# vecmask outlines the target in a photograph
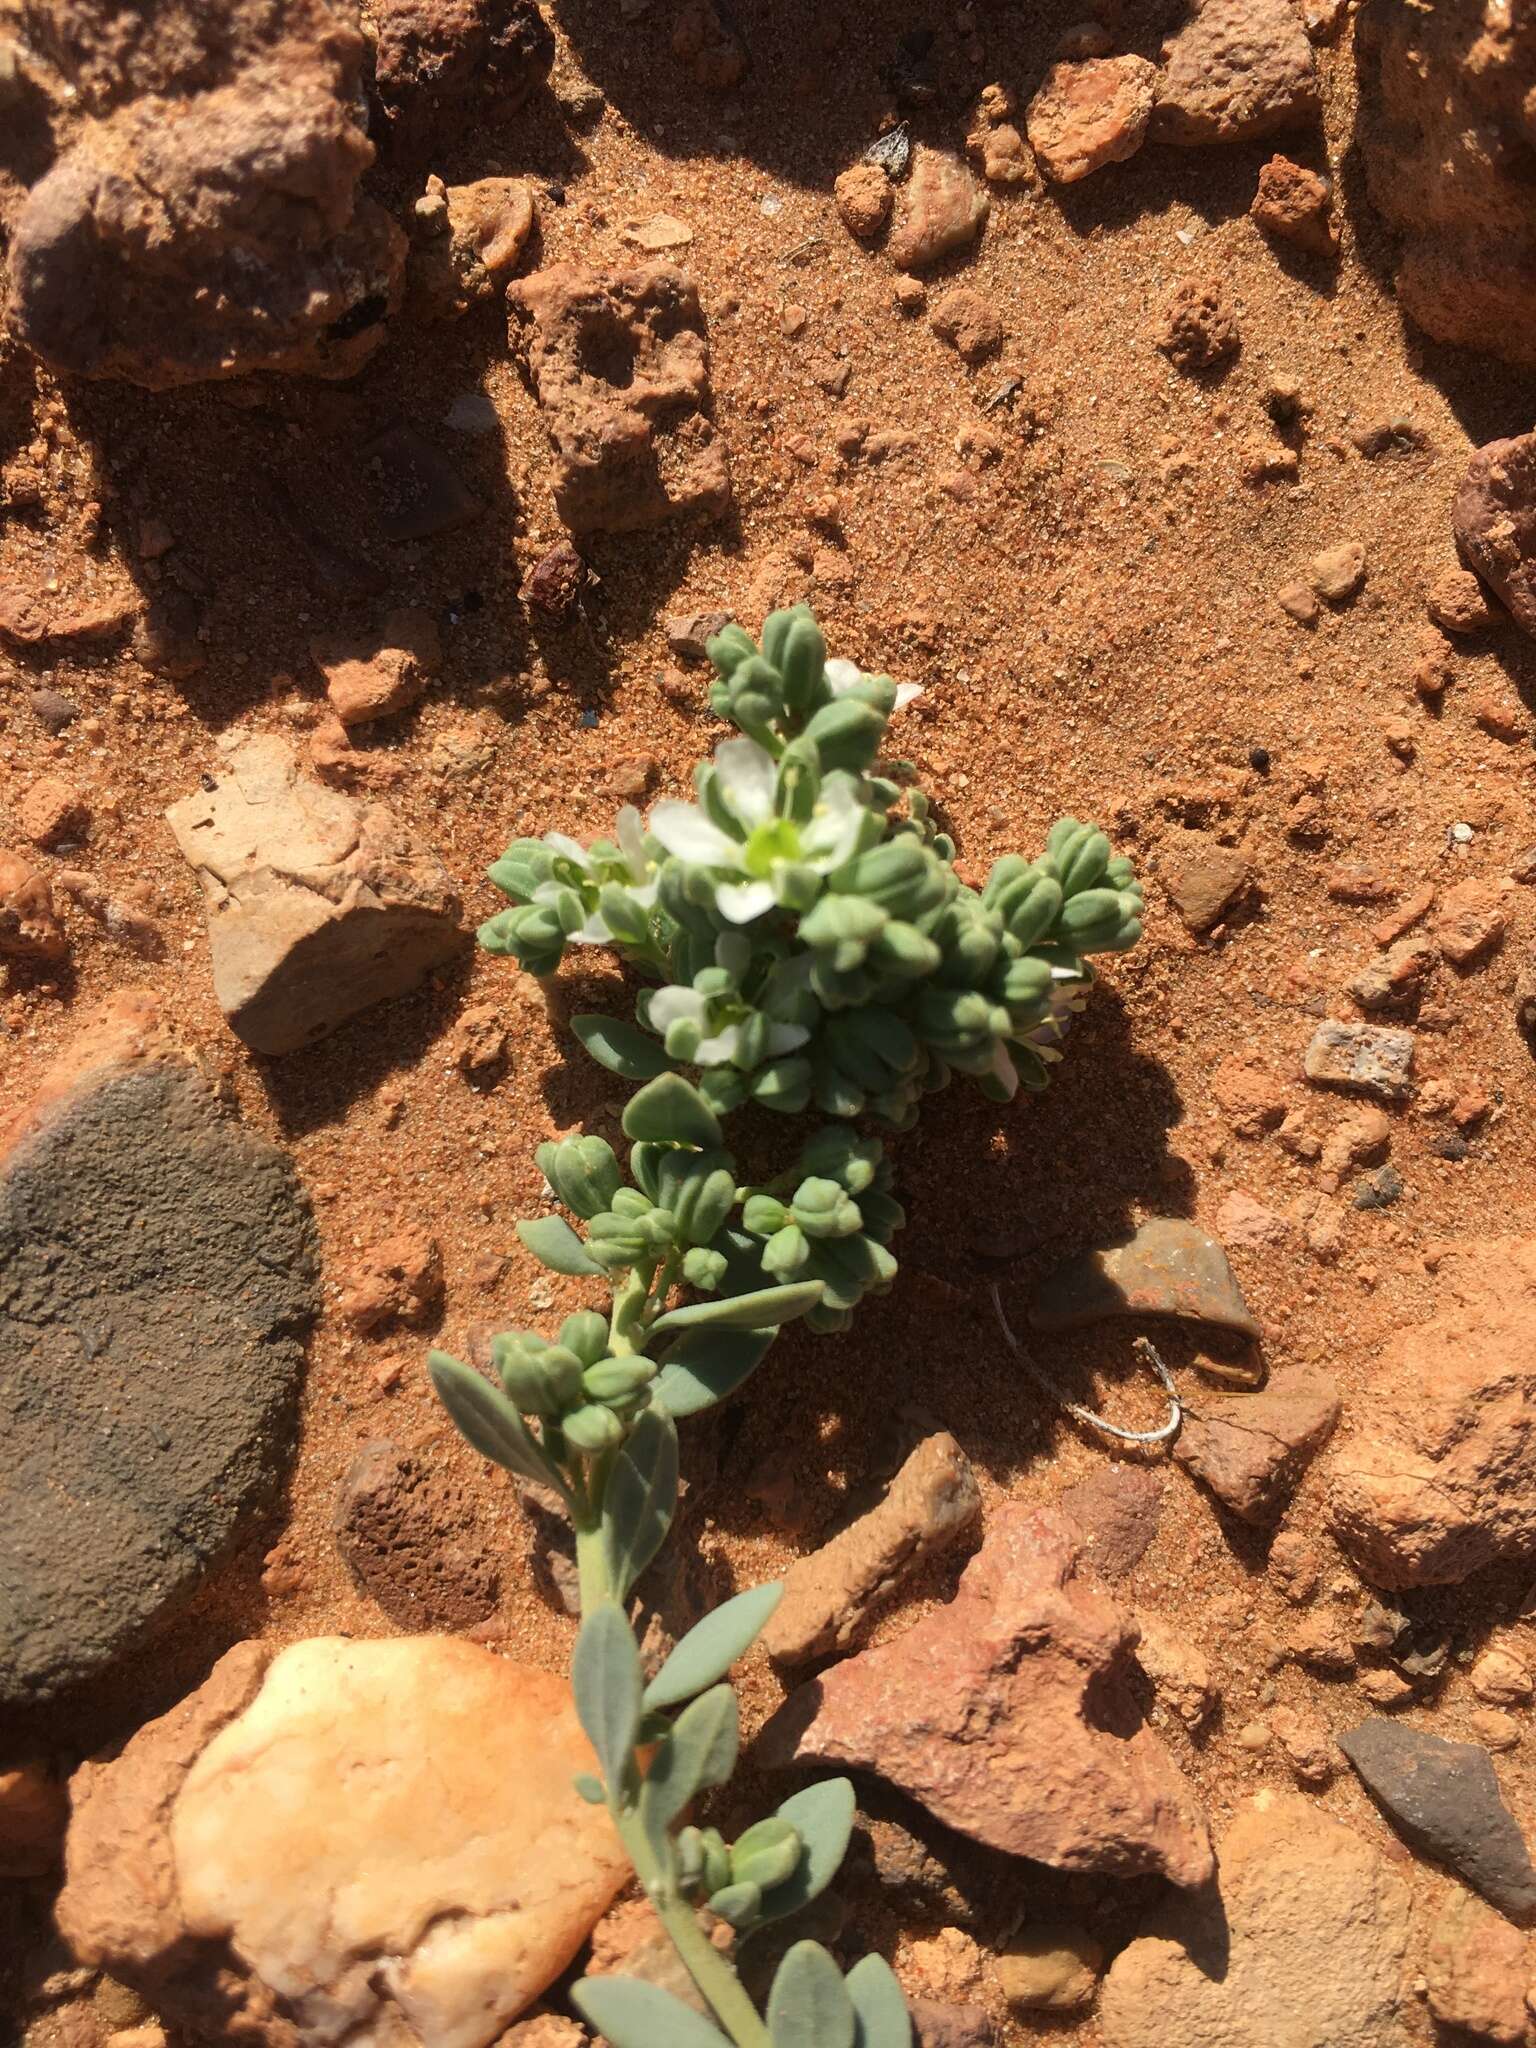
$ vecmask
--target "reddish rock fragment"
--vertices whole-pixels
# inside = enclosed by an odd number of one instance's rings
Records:
[[[1293,243],[1313,253],[1328,255],[1336,250],[1339,237],[1331,216],[1331,187],[1328,179],[1278,154],[1260,169],[1257,193],[1248,211],[1258,227],[1267,235]]]
[[[968,365],[977,363],[1000,348],[1003,337],[1002,323],[992,303],[981,294],[967,287],[955,287],[943,294],[934,304],[930,317],[932,327],[941,340],[948,342]]]
[[[1443,898],[1433,931],[1442,955],[1457,968],[1469,968],[1501,944],[1509,918],[1499,891],[1494,885],[1469,880],[1450,889]]]
[[[893,194],[890,179],[877,164],[861,162],[843,171],[835,181],[834,196],[838,215],[850,234],[861,240],[872,240],[884,226],[891,213]]]
[[[1164,62],[1152,124],[1153,139],[1186,146],[1251,140],[1315,121],[1319,112],[1318,82],[1313,56],[1297,11],[1287,0],[1190,0],[1187,20],[1163,45]]]
[[[55,912],[51,889],[45,876],[23,856],[0,849],[0,956],[49,963],[60,961],[67,956],[68,942]]]
[[[1431,1927],[1424,1966],[1430,2012],[1442,2026],[1458,2029],[1503,2048],[1520,2048],[1528,2039],[1526,1993],[1525,1942],[1522,1932],[1489,1906],[1458,1888],[1448,1893]]]
[[[544,81],[554,60],[556,42],[535,0],[378,0],[375,84],[394,138],[416,150],[453,138],[478,116],[508,113],[525,103]]]
[[[1452,522],[1458,547],[1466,563],[1494,590],[1526,633],[1536,635],[1536,433],[1489,442],[1474,454],[1453,505]]]
[[[563,619],[577,602],[587,581],[587,569],[584,559],[570,541],[559,541],[546,550],[530,572],[523,588],[523,595],[530,606],[552,619]]]
[[[1156,70],[1147,60],[1133,55],[1053,63],[1031,101],[1025,118],[1028,140],[1046,176],[1054,183],[1075,183],[1108,164],[1127,160],[1142,146],[1156,97]]]
[[[310,654],[326,678],[327,695],[343,726],[350,727],[406,709],[422,695],[441,661],[441,639],[435,618],[422,607],[403,607],[387,613],[376,629],[320,636],[310,641]]]
[[[989,199],[965,164],[950,154],[922,146],[914,152],[912,170],[903,192],[901,213],[887,243],[887,254],[899,270],[922,271],[958,250],[969,246],[979,234],[989,212]]]
[[[1185,1401],[1183,1425],[1173,1447],[1174,1460],[1204,1482],[1226,1506],[1245,1521],[1262,1524],[1278,1518],[1306,1467],[1331,1435],[1342,1409],[1337,1388],[1327,1375],[1296,1368],[1278,1371],[1260,1393],[1211,1398],[1201,1394]]]
[[[340,1314],[361,1334],[371,1334],[386,1323],[401,1321],[417,1323],[428,1317],[443,1299],[444,1281],[441,1248],[435,1239],[418,1233],[402,1232],[376,1245],[363,1254],[337,1305]]]
[[[1176,289],[1156,338],[1157,347],[1185,374],[1199,374],[1215,369],[1234,358],[1240,349],[1240,330],[1221,281],[1213,277],[1188,279]]]

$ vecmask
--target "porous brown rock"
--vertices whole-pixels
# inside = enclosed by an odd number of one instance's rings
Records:
[[[52,890],[44,873],[19,853],[0,849],[0,957],[49,963],[61,960],[67,955],[68,941],[55,911]]]
[[[1187,1641],[1160,1615],[1139,1611],[1136,1618],[1139,1635],[1136,1651],[1137,1660],[1152,1682],[1159,1703],[1177,1716],[1191,1735],[1201,1729],[1218,1701],[1207,1659],[1197,1647]]]
[[[1435,578],[1425,593],[1426,608],[1431,618],[1445,633],[1457,637],[1466,637],[1481,633],[1494,623],[1494,613],[1478,576],[1467,568],[1454,568],[1445,571]]]
[[[1294,244],[1315,254],[1331,254],[1338,246],[1338,231],[1331,216],[1331,187],[1328,179],[1278,153],[1261,168],[1255,197],[1250,207],[1250,217],[1267,236]]]
[[[1286,0],[1187,0],[1187,19],[1163,45],[1163,65],[1151,130],[1154,140],[1188,146],[1253,140],[1317,120],[1320,111],[1315,63],[1298,11]]]
[[[78,791],[58,778],[44,777],[32,785],[18,805],[17,816],[23,837],[32,845],[45,849],[53,849],[63,842],[82,839],[90,827],[90,809]]]
[[[1249,1056],[1233,1054],[1222,1060],[1212,1076],[1212,1093],[1234,1131],[1243,1137],[1256,1138],[1279,1126],[1286,1114],[1288,1105],[1285,1091],[1275,1076]]]
[[[406,1631],[463,1630],[481,1622],[496,1609],[500,1587],[496,1542],[478,1510],[474,1494],[438,1451],[406,1451],[386,1437],[365,1442],[344,1477],[333,1512],[332,1527],[338,1550],[358,1585],[391,1621]]]
[[[1128,1684],[1136,1626],[1099,1585],[1081,1559],[1081,1536],[1068,1516],[1015,1502],[994,1516],[985,1544],[963,1574],[956,1597],[894,1641],[853,1657],[791,1695],[760,1736],[759,1753],[767,1765],[830,1763],[873,1770],[913,1796],[948,1825],[988,1845],[1061,1868],[1127,1876],[1156,1871],[1183,1885],[1202,1885],[1213,1868],[1206,1828],[1190,1788],[1162,1744],[1142,1721]]]
[[[1176,1896],[1115,1959],[1101,1989],[1099,2017],[1106,2048],[1252,2048],[1275,2041],[1277,2015],[1283,2015],[1288,2048],[1408,2048],[1418,2037],[1404,1980],[1412,1897],[1406,1878],[1359,1829],[1324,1816],[1304,1797],[1265,1792],[1243,1810],[1221,1838],[1219,1881],[1207,1891]]]
[[[376,0],[375,85],[395,142],[415,151],[452,140],[467,122],[515,112],[544,83],[556,55],[554,37],[535,0]]]
[[[1142,57],[1126,55],[1053,63],[1027,107],[1027,138],[1046,177],[1054,183],[1074,183],[1111,163],[1128,160],[1142,146],[1152,114],[1158,77],[1154,66]]]
[[[1240,329],[1222,282],[1214,277],[1187,279],[1176,288],[1156,337],[1157,346],[1179,370],[1191,375],[1210,371],[1233,359],[1240,349]]]
[[[727,450],[710,417],[709,357],[699,296],[689,279],[674,266],[656,262],[618,273],[602,273],[560,262],[514,284],[508,291],[511,344],[545,414],[558,465],[553,491],[559,516],[574,533],[651,528],[678,514],[722,515],[731,503]]]
[[[1508,1920],[1468,1892],[1456,1888],[1448,1892],[1430,1927],[1424,1969],[1430,2012],[1442,2026],[1461,2030],[1501,2048],[1518,2048],[1529,2039],[1524,1937]]]
[[[1493,1561],[1529,1562],[1536,1550],[1536,1239],[1508,1239],[1453,1247],[1436,1267],[1434,1303],[1385,1345],[1370,1383],[1353,1411],[1355,1427],[1327,1453],[1328,1517],[1335,1536],[1369,1582],[1389,1589],[1455,1583]]]
[[[563,1679],[440,1635],[364,1642],[318,1637],[285,1647],[246,1642],[224,1656],[200,1690],[136,1734],[116,1760],[77,1773],[58,1923],[78,1957],[140,1989],[164,2015],[198,2034],[245,2040],[257,2048],[328,2048],[344,2035],[412,2048],[485,2048],[564,1970],[630,1870],[605,1811],[580,1801],[572,1777],[593,1766]]]
[[[887,253],[898,270],[921,271],[976,241],[990,210],[990,199],[963,161],[948,153],[920,145],[914,152],[908,182],[903,186],[898,217],[887,242]]]
[[[973,364],[980,362],[999,348],[1004,337],[1001,321],[991,301],[968,287],[958,286],[946,292],[934,303],[930,317],[934,333],[954,347],[965,363]]]
[[[305,1332],[318,1307],[313,1226],[287,1158],[222,1112],[196,1067],[178,1053],[153,997],[125,991],[94,1012],[28,1104],[0,1131],[0,1422],[8,1449],[0,1477],[0,1642],[0,1705],[37,1705],[106,1672],[182,1606],[276,1494],[286,1467]]]
[[[153,389],[263,370],[341,377],[353,374],[378,343],[400,294],[405,242],[386,210],[359,189],[374,156],[362,113],[363,37],[344,15],[317,0],[273,0],[269,6],[214,4],[203,19],[185,3],[132,15],[100,5],[70,6],[34,6],[71,92],[79,76],[101,117],[64,131],[62,153],[30,191],[16,219],[10,254],[12,320],[22,339],[55,367],[88,377],[121,377]]]
[[[952,1436],[942,1431],[924,1440],[905,1461],[883,1500],[816,1552],[795,1562],[784,1575],[784,1597],[763,1631],[762,1642],[775,1661],[789,1665],[848,1650],[867,1635],[884,1603],[931,1557],[958,1540],[980,1518],[981,1496],[969,1461]]]
[[[1474,453],[1453,503],[1452,522],[1458,547],[1466,563],[1494,590],[1526,633],[1536,634],[1536,430],[1526,434],[1486,444]]]
[[[994,82],[981,89],[966,140],[967,153],[975,160],[987,182],[1007,186],[1038,186],[1040,181],[1030,148],[1014,119],[1017,111],[1014,94],[1005,84]]]
[[[279,736],[233,733],[220,743],[226,758],[204,788],[174,804],[166,814],[180,849],[199,874],[209,921],[215,995],[230,1026],[254,1051],[289,1053],[326,1034],[360,1010],[413,988],[461,947],[460,901],[442,864],[381,805],[364,806],[301,775],[295,750]]]
[[[431,178],[426,201],[418,202],[418,217],[426,204],[435,200],[442,214],[429,216],[432,229],[418,241],[413,257],[413,288],[423,309],[432,317],[458,317],[475,307],[495,302],[518,263],[532,233],[536,215],[533,189],[525,179],[495,176],[450,188]]]
[[[1182,1427],[1172,1449],[1176,1462],[1195,1475],[1240,1519],[1261,1524],[1278,1518],[1306,1468],[1327,1441],[1337,1423],[1341,1406],[1336,1384],[1325,1373],[1294,1366],[1276,1372],[1262,1391],[1253,1394],[1211,1397],[1202,1393],[1184,1400]]]
[[[1400,241],[1395,276],[1398,303],[1433,338],[1488,353],[1525,369],[1536,367],[1536,191],[1531,178],[1532,130],[1531,87],[1536,75],[1536,21],[1529,9],[1498,0],[1464,0],[1456,6],[1415,7],[1392,0],[1366,0],[1359,13],[1355,45],[1362,97],[1357,132],[1370,200]]]
[[[872,240],[884,226],[892,211],[893,193],[890,179],[879,165],[861,161],[841,172],[834,183],[834,199],[840,220],[851,235],[860,240]]]

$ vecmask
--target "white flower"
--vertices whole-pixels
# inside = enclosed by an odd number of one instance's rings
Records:
[[[844,696],[862,679],[863,673],[854,662],[845,658],[831,658],[824,663],[824,672],[834,698]],[[924,694],[923,686],[906,682],[896,684],[894,711],[900,711]]]
[[[671,984],[652,993],[649,1004],[649,1023],[663,1038],[673,1022],[686,1019],[704,1033],[708,1028],[709,998],[691,988]],[[702,1037],[693,1058],[698,1065],[709,1066],[731,1061],[737,1049],[740,1033],[739,1023],[727,1023],[711,1035]],[[801,1027],[782,1023],[768,1024],[767,1057],[776,1058],[793,1051],[806,1042],[810,1033]]]
[[[553,831],[545,834],[542,843],[577,867],[582,878],[581,893],[589,914],[581,927],[566,936],[572,944],[610,944],[613,936],[599,911],[592,907],[586,891],[596,892],[605,882],[618,882],[640,909],[650,911],[657,895],[654,865],[646,849],[644,828],[638,808],[628,805],[622,808],[616,821],[620,861],[594,862],[591,851],[567,835]],[[568,885],[552,879],[535,889],[532,901],[553,904]]]
[[[775,879],[785,868],[808,866],[823,874],[842,864],[854,852],[866,812],[856,779],[838,771],[824,777],[812,817],[803,824],[779,816],[774,808],[777,772],[773,758],[753,740],[742,738],[721,743],[714,756],[715,786],[723,804],[742,829],[739,840],[716,824],[698,806],[675,800],[658,803],[651,812],[650,834],[669,852],[686,861],[731,875],[717,883],[716,903],[721,915],[733,924],[745,924],[773,908],[778,899]]]

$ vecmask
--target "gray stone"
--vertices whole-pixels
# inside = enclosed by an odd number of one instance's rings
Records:
[[[147,1008],[126,1029],[106,1030],[0,1139],[0,1410],[7,1450],[0,1483],[0,1703],[38,1704],[108,1669],[189,1596],[278,1487],[288,1455],[305,1331],[319,1308],[313,1226],[288,1158],[221,1112],[198,1073],[146,1026]]]
[[[1411,1073],[1415,1040],[1406,1032],[1361,1024],[1327,1021],[1317,1027],[1304,1056],[1305,1077],[1319,1085],[1369,1095],[1385,1101],[1406,1100],[1412,1093]]]
[[[1033,1329],[1044,1332],[1073,1329],[1116,1317],[1168,1316],[1227,1328],[1256,1339],[1262,1330],[1245,1303],[1222,1247],[1195,1224],[1174,1218],[1151,1219],[1120,1244],[1077,1255],[1050,1274],[1037,1288],[1028,1316]]]
[[[1521,1829],[1505,1803],[1488,1753],[1478,1745],[1450,1741],[1398,1722],[1375,1718],[1339,1735],[1338,1742],[1378,1805],[1409,1842],[1448,1866],[1463,1881],[1509,1917],[1524,1924],[1536,1915],[1536,1876]]]

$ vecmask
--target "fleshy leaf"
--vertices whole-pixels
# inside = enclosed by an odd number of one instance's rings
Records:
[[[909,2011],[895,1975],[882,1957],[867,1955],[848,1972],[845,1983],[855,2011],[855,2048],[912,2048],[912,2026]]]
[[[783,1324],[806,1313],[822,1299],[823,1285],[817,1280],[758,1290],[741,1295],[691,1303],[662,1315],[652,1326],[653,1335],[669,1329],[756,1329]]]
[[[604,1505],[611,1577],[619,1599],[624,1599],[661,1546],[675,1510],[678,1487],[678,1441],[672,1417],[653,1406],[644,1411],[616,1455],[607,1483]]]
[[[582,1978],[571,1990],[572,2001],[584,2018],[597,2028],[613,2048],[719,2048],[730,2048],[729,2040],[708,2021],[663,1988],[618,1975]]]
[[[564,1218],[552,1215],[519,1222],[516,1227],[519,1238],[541,1263],[559,1273],[582,1277],[602,1274],[605,1270],[588,1252],[581,1239]]]
[[[642,1669],[638,1650],[630,1626],[618,1604],[606,1600],[594,1608],[582,1622],[572,1661],[572,1688],[578,1718],[596,1754],[608,1787],[616,1791],[623,1783],[636,1742],[641,1717]]]
[[[655,1751],[641,1788],[640,1809],[643,1823],[659,1849],[671,1825],[699,1792],[725,1784],[735,1768],[739,1747],[739,1710],[732,1686],[722,1682],[687,1706]]]
[[[783,1585],[775,1581],[740,1593],[704,1617],[676,1645],[644,1693],[644,1704],[648,1711],[669,1707],[698,1694],[724,1676],[751,1646],[782,1598]]]
[[[763,1919],[781,1918],[798,1910],[823,1893],[841,1865],[852,1831],[856,1805],[853,1783],[844,1777],[817,1782],[790,1797],[777,1810],[779,1817],[792,1824],[802,1837],[804,1848],[799,1867],[789,1879],[764,1894]]]
[[[775,1976],[768,2000],[766,2016],[773,2048],[855,2048],[855,2007],[835,1961],[818,1942],[798,1941],[785,1956]]]
[[[461,1434],[477,1452],[508,1470],[544,1485],[561,1483],[534,1440],[517,1408],[501,1390],[491,1385],[478,1372],[445,1352],[429,1352],[428,1369],[435,1391]]]
[[[719,1121],[695,1088],[675,1072],[663,1073],[640,1089],[629,1101],[622,1119],[623,1132],[632,1140],[682,1144],[703,1148],[719,1146],[722,1136]]]
[[[597,1014],[584,1014],[571,1018],[571,1028],[589,1054],[605,1067],[627,1079],[648,1081],[671,1070],[671,1064],[660,1041],[630,1022]]]
[[[765,1355],[777,1333],[773,1330],[686,1330],[673,1342],[652,1390],[652,1402],[678,1420],[701,1412],[730,1396],[750,1376]]]

